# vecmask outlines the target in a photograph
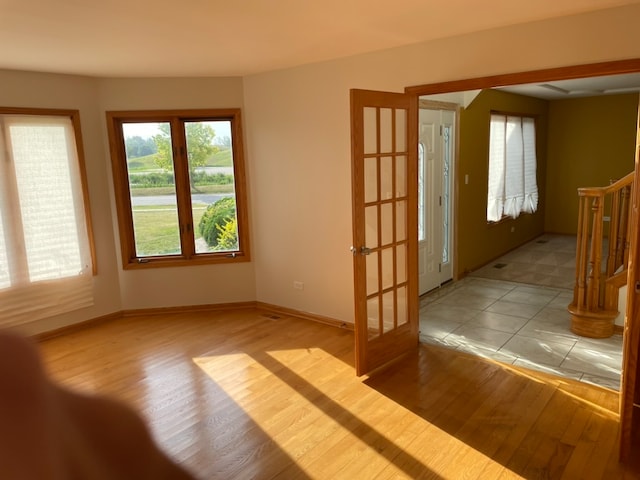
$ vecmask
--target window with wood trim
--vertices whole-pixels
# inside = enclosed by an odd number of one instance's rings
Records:
[[[496,113],[492,113],[490,121],[489,171],[488,179],[487,221],[492,222],[500,221],[504,217],[516,218],[522,213],[532,213],[536,211],[538,202],[536,144],[536,138],[535,119],[531,117]]]
[[[79,115],[78,111],[17,108],[0,108],[0,326],[18,325],[93,305],[93,276],[95,268],[89,205],[82,151]]]
[[[247,206],[242,141],[241,114],[239,109],[216,110],[107,112],[107,116],[123,262],[124,268],[247,261],[249,257]]]

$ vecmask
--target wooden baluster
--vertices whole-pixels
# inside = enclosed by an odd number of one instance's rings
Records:
[[[589,258],[587,285],[587,309],[591,311],[596,311],[600,306],[600,288],[602,247],[602,230],[603,208],[602,196],[597,196],[593,198],[592,209],[591,207],[593,217],[591,235],[591,246]]]
[[[609,235],[606,277],[609,277],[613,275],[620,264],[619,261],[620,243],[620,234],[621,192],[620,190],[616,190],[611,195],[611,208],[609,226]]]
[[[587,246],[588,232],[586,231],[588,224],[589,207],[588,202],[588,198],[583,196],[579,196],[578,222],[576,252],[576,279],[574,289],[574,296],[573,305],[579,309],[586,308],[586,276],[587,254]]]
[[[622,190],[621,224],[620,231],[621,239],[620,264],[626,267],[629,255],[630,221],[631,210],[630,205],[631,192],[632,186],[630,185],[624,187]]]

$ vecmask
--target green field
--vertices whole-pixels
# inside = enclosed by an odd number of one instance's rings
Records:
[[[154,160],[154,154],[135,158],[128,161],[128,172],[140,172],[161,171]],[[232,152],[230,148],[224,147],[220,147],[220,151],[212,155],[207,161],[206,167],[232,167]]]

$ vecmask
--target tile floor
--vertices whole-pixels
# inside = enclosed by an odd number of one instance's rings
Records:
[[[622,334],[606,339],[591,339],[574,335],[569,328],[570,317],[566,309],[572,298],[572,288],[542,286],[504,280],[468,276],[460,281],[449,284],[422,297],[420,305],[420,335],[421,341],[466,351],[502,362],[522,366],[576,379],[619,391],[622,359]]]

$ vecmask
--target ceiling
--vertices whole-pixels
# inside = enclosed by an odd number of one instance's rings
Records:
[[[484,0],[480,9],[476,0],[394,0],[223,0],[14,0],[0,0],[0,68],[111,77],[204,76],[242,76],[322,61],[505,26],[636,3],[640,0],[544,0],[524,2],[509,0]]]
[[[504,87],[498,87],[498,89],[524,95],[550,100],[564,99],[572,97],[581,97],[640,92],[640,73],[608,76],[602,76],[569,80],[551,81],[540,83],[519,85]]]

